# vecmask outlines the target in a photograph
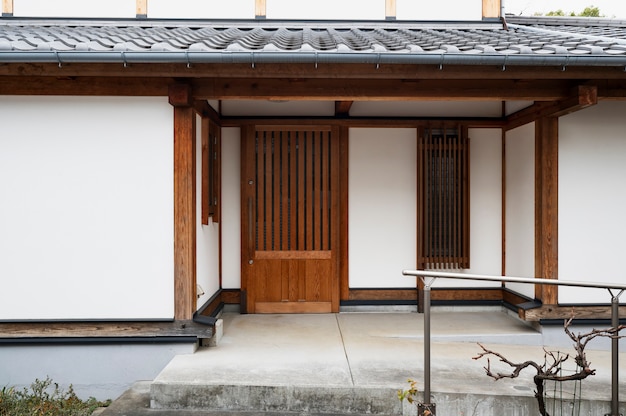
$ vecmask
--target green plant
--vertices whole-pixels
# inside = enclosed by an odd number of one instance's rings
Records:
[[[45,380],[36,379],[29,388],[25,388],[22,390],[17,390],[13,387],[3,387],[0,391],[0,416],[21,416],[25,415],[40,416],[90,416],[96,408],[110,404],[110,401],[104,402],[98,401],[92,397],[85,401],[78,398],[71,385],[66,392],[56,384],[48,376]]]
[[[407,381],[409,384],[409,388],[405,390],[398,390],[397,395],[400,401],[402,402],[406,399],[409,404],[415,404],[418,408],[418,416],[430,416],[434,414],[429,407],[418,400],[417,399],[417,395],[419,392],[416,381],[412,379],[408,379]]]

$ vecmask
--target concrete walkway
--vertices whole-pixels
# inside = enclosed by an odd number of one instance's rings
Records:
[[[194,354],[176,356],[155,380],[138,384],[104,412],[101,416],[136,415],[179,415],[220,414],[226,412],[325,414],[415,414],[415,406],[401,405],[396,396],[397,389],[408,388],[406,379],[415,378],[421,391],[423,384],[423,315],[414,313],[351,313],[312,315],[242,315],[227,312],[223,315],[224,335],[217,347],[202,347]],[[543,362],[544,353],[541,333],[503,311],[463,312],[438,312],[432,313],[432,402],[437,403],[437,415],[517,416],[538,415],[531,369],[525,370],[520,378],[495,381],[486,376],[483,367],[487,363],[485,359],[477,361],[472,359],[480,350],[477,341],[516,362],[531,360]],[[582,382],[581,414],[602,415],[610,412],[611,386],[611,357],[609,351],[593,350],[589,344],[587,356],[598,373]],[[621,412],[626,415],[626,353],[620,353],[620,388]],[[504,372],[510,369],[492,359],[492,369]],[[571,347],[566,343],[559,351],[572,353]],[[575,387],[570,382],[565,389]]]

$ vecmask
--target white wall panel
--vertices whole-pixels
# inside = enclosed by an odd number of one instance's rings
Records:
[[[416,129],[368,129],[354,128],[350,130],[349,145],[349,285],[353,288],[415,287],[415,280],[402,276],[402,270],[415,268],[416,244]]]
[[[373,101],[357,101],[351,106],[350,115],[355,116],[396,117],[500,117],[502,113],[502,105],[501,101],[483,101],[479,102],[461,101],[387,101],[383,102]]]
[[[47,97],[0,97],[0,123],[3,127],[0,143],[0,265],[0,319],[112,319],[171,318],[173,313],[173,170],[172,109],[165,98]]]
[[[626,181],[626,142],[624,138],[626,106],[625,102],[602,102],[595,106],[559,119],[559,279],[598,282],[618,282],[626,285],[626,275],[622,261],[626,252],[626,241],[624,234],[626,223],[624,212],[626,205],[626,193],[624,189]],[[605,290],[560,287],[559,292],[559,303],[609,303],[611,298]]]
[[[219,290],[219,224],[213,222],[211,217],[208,225],[202,225],[202,203],[203,199],[202,190],[202,138],[201,117],[196,116],[196,165],[197,169],[196,176],[196,209],[197,239],[196,252],[197,274],[196,279],[197,283],[201,288],[204,294],[197,298],[197,308],[202,307],[204,303]]]
[[[221,209],[222,245],[223,256],[222,261],[222,282],[223,288],[241,288],[241,231],[240,224],[241,220],[240,199],[240,128],[222,128],[222,205]]]
[[[535,155],[535,127],[532,123],[507,132],[506,138],[506,276],[534,277],[535,273],[534,234],[534,213]],[[534,285],[507,283],[506,287],[534,299]]]
[[[14,8],[14,15],[21,17],[83,17],[134,18],[136,14],[135,2],[127,0],[91,0],[87,1],[83,0],[13,0]]]
[[[255,17],[255,5],[253,0],[231,0],[227,1],[215,0],[179,0],[175,1],[167,0],[148,0],[148,18],[183,18],[206,19],[238,18],[243,19],[251,19]]]

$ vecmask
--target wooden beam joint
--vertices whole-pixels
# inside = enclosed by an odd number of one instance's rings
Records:
[[[194,102],[192,89],[190,85],[183,83],[177,83],[169,85],[168,90],[169,103],[175,107],[192,107]]]

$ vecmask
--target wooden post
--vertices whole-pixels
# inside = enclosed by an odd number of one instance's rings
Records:
[[[148,0],[136,0],[136,18],[139,19],[145,19],[147,18],[147,14]]]
[[[503,17],[501,15],[501,0],[482,0],[482,15],[483,19],[491,19]]]
[[[2,0],[2,16],[5,17],[9,17],[13,16],[14,11],[14,7],[13,0]]]
[[[196,150],[195,113],[192,99],[191,88],[185,84],[174,84],[169,87],[169,102],[174,108],[174,294],[175,298],[174,307],[174,319],[179,320],[191,320],[195,311],[196,269]]]
[[[385,0],[385,19],[388,20],[396,20],[397,13],[396,12],[396,0]]]
[[[550,279],[558,279],[558,117],[544,117],[537,120],[535,126],[535,277]],[[554,305],[558,304],[558,286],[544,286],[536,285],[535,296],[545,304]]]
[[[266,0],[255,0],[255,18],[258,19],[265,19],[266,17]]]

